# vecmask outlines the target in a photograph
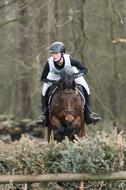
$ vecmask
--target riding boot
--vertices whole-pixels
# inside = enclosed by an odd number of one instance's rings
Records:
[[[88,125],[92,123],[95,125],[96,124],[101,121],[101,117],[96,113],[92,112],[91,108],[89,106],[90,101],[90,97],[89,94],[86,98],[85,113],[84,111],[85,121],[87,125]]]
[[[40,109],[42,109],[42,114],[37,118],[36,123],[38,125],[42,127],[46,127],[47,123],[46,118],[47,112],[47,108],[45,96],[41,96],[41,102]]]

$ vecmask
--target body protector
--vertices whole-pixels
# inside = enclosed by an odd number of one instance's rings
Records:
[[[54,64],[53,57],[51,56],[48,60],[50,71],[47,76],[48,79],[53,80],[58,80],[56,81],[60,80],[61,76],[60,75],[61,71],[64,70],[68,72],[72,72],[77,73],[79,72],[77,68],[71,65],[70,56],[69,54],[65,54],[63,55],[65,62],[64,68],[63,68],[60,70],[56,69],[55,65]],[[90,91],[88,86],[83,76],[81,76],[75,79],[76,84],[79,84],[83,86],[86,90],[88,95],[90,94]],[[45,96],[47,89],[53,84],[50,82],[48,83],[44,83],[42,91],[42,95]]]

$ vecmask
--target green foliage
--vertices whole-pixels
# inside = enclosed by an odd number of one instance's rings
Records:
[[[104,132],[97,132],[94,137],[87,137],[81,140],[76,137],[73,143],[66,138],[66,139],[60,143],[52,140],[48,145],[43,148],[36,144],[29,139],[23,136],[20,141],[16,141],[8,145],[0,141],[0,174],[37,174],[60,173],[83,173],[100,174],[107,173],[109,174],[116,171],[125,170],[126,166],[126,141],[124,137],[121,133],[117,134],[116,130],[114,130],[111,135]],[[107,182],[109,181],[101,182],[92,182],[88,181],[90,182],[85,182],[85,186],[89,188],[94,190],[99,188],[107,190],[108,189],[126,189],[125,181],[119,181]],[[75,186],[79,188],[79,182],[63,183],[51,183],[42,183],[38,185],[37,189],[47,188],[51,190],[56,189],[75,189]],[[11,184],[11,189],[15,189],[15,185]],[[32,184],[31,187],[33,190],[35,184]]]

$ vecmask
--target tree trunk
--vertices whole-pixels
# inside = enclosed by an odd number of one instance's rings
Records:
[[[116,39],[116,37],[115,33],[116,29],[115,30],[116,26],[115,13],[115,7],[114,2],[106,0],[106,5],[107,3],[109,17],[110,29],[110,40],[112,52],[112,60],[113,78],[116,92],[117,100],[119,107],[120,116],[122,124],[126,124],[125,113],[123,102],[122,94],[121,93],[119,77],[118,75],[117,62],[116,47],[114,43],[113,42],[114,39]]]
[[[68,50],[68,48],[70,41],[69,25],[69,21],[68,16],[69,7],[68,4],[69,4],[67,0],[63,0],[65,1],[63,3],[62,0],[58,0],[58,10],[57,8],[58,13],[57,26],[56,25],[57,29],[58,37],[58,41],[60,41],[64,43],[66,47],[66,50]]]
[[[28,73],[28,69],[27,69],[29,65],[28,62],[28,40],[26,32],[27,24],[28,26],[27,15],[27,8],[26,6],[27,4],[25,0],[20,0],[19,3],[19,14],[20,18],[19,23],[19,33],[20,37],[19,46],[19,50],[20,68],[20,94],[21,112],[21,117],[23,118],[30,117],[32,116],[31,105],[30,92],[28,79],[27,77]]]
[[[54,1],[50,0],[48,3],[48,12],[47,10],[48,14],[47,12],[48,16],[48,30],[47,28],[48,32],[48,41],[47,39],[48,43],[48,47],[50,47],[50,46],[53,42],[57,41],[58,37],[58,32],[56,27],[58,16],[58,11],[57,13],[58,9],[58,4],[57,0]],[[49,56],[49,53],[48,54]]]

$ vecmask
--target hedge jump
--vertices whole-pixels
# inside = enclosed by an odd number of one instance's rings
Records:
[[[79,181],[77,182],[86,181],[99,181],[121,180],[126,180],[126,172],[124,171],[120,171],[122,172],[116,172],[110,175],[106,174],[93,175],[85,173],[79,174],[70,173],[58,174],[51,174],[33,175],[0,175],[0,184],[6,184],[11,182],[14,183],[31,183],[48,182],[66,182]]]

